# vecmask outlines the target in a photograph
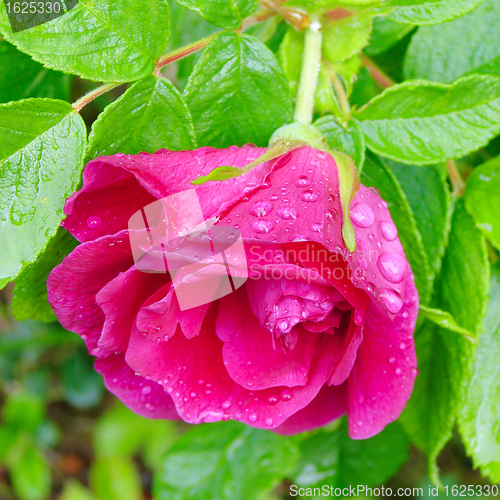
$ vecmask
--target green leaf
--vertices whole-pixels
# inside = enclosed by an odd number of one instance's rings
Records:
[[[189,44],[196,40],[203,38],[212,34],[218,30],[217,27],[209,23],[195,12],[184,7],[173,0],[169,0],[171,19],[175,20],[171,27],[171,32],[167,49],[168,53],[169,52]],[[177,61],[177,80],[176,84],[178,88],[184,88],[197,60],[198,60],[200,52],[196,52]]]
[[[18,428],[11,425],[5,425],[0,427],[0,463],[4,463],[7,461],[11,451],[16,448],[20,433]]]
[[[145,77],[152,73],[157,59],[163,54],[167,45],[170,28],[168,4],[165,0],[151,0],[147,3],[124,0],[80,0],[72,10],[52,21],[21,32],[12,33],[5,8],[0,10],[0,30],[9,41],[41,63],[46,67],[78,75],[88,79],[107,82],[128,82]]]
[[[154,497],[158,500],[216,500],[253,500],[270,489],[293,471],[299,455],[295,440],[262,430],[258,430],[235,422],[220,422],[222,423],[196,426],[186,433],[180,439],[166,455],[154,481]]]
[[[23,500],[44,500],[48,497],[51,487],[51,471],[47,460],[43,452],[30,441],[23,444],[23,448],[18,454],[12,455],[8,465],[14,490],[19,497]]]
[[[390,14],[389,18],[400,23],[407,23],[421,25],[429,25],[441,23],[454,19],[461,16],[474,9],[486,0],[388,0],[384,5],[388,7],[397,7]]]
[[[403,38],[414,29],[414,26],[410,24],[401,24],[384,17],[375,17],[373,20],[373,28],[370,39],[369,44],[365,49],[366,53],[371,56],[380,54],[388,50],[399,42]]]
[[[500,156],[475,169],[468,179],[465,199],[467,209],[474,219],[478,227],[481,231],[491,242],[496,248],[500,250],[500,222],[499,218],[500,208]]]
[[[278,60],[289,82],[291,95],[294,99],[297,95],[302,63],[302,56],[304,48],[304,32],[296,30],[289,26],[278,49]]]
[[[442,260],[448,240],[453,210],[452,197],[447,183],[446,172],[439,166],[434,165],[428,166],[415,166],[389,161],[388,164],[398,179],[412,209],[426,252],[433,276],[439,273]]]
[[[320,430],[301,442],[301,456],[294,477],[294,483],[303,487],[320,487],[325,484],[337,488],[347,488],[351,486],[364,485],[371,487],[384,483],[399,470],[408,458],[409,441],[401,426],[397,422],[389,425],[383,431],[372,438],[364,440],[353,440],[349,438],[346,422],[344,418],[340,428],[332,432]]]
[[[12,304],[12,309],[15,316],[19,321],[32,318],[39,321],[48,322],[56,321],[56,317],[52,309],[47,300],[47,291],[46,282],[49,274],[53,268],[60,264],[64,257],[67,255],[77,246],[78,242],[64,228],[59,228],[55,236],[49,242],[46,249],[36,260],[32,265],[27,265],[17,277]]]
[[[34,261],[45,247],[49,239],[55,234],[63,216],[64,200],[73,193],[79,183],[86,141],[86,127],[80,116],[76,114],[68,103],[46,99],[31,99],[0,105],[0,254],[2,258],[0,265],[0,287],[18,274],[24,265]]]
[[[66,100],[70,100],[70,87],[71,77],[62,73],[53,71],[45,68],[18,50],[13,45],[3,40],[0,44],[0,67],[2,70],[0,73],[0,103],[2,103],[32,97],[42,97]]]
[[[94,158],[101,155],[112,155],[117,153],[136,154],[143,152],[153,153],[162,148],[178,151],[196,148],[196,138],[190,114],[181,95],[169,80],[151,76],[134,84],[118,99],[107,107],[93,124],[89,140],[89,147],[88,158]]]
[[[321,132],[324,136],[330,148],[342,151],[348,154],[353,160],[359,173],[363,166],[365,158],[365,146],[364,137],[359,127],[359,123],[355,120],[348,122],[349,130],[347,130],[331,115],[319,119],[314,124]]]
[[[251,14],[257,8],[257,0],[219,0],[215,2],[212,0],[175,0],[180,4],[197,13],[202,17],[211,23],[222,28],[231,29],[239,28],[243,19]]]
[[[42,422],[45,416],[45,408],[42,401],[33,394],[25,392],[18,392],[10,395],[5,404],[2,411],[3,420],[7,425],[28,431],[34,431]]]
[[[406,82],[390,88],[374,99],[356,114],[366,138],[367,146],[375,152],[392,159],[405,163],[421,165],[440,162],[448,158],[459,158],[485,145],[500,132],[500,79],[478,75],[463,78],[451,85],[420,81]]]
[[[61,377],[63,394],[66,400],[74,407],[80,409],[85,409],[90,408],[98,404],[102,397],[104,388],[102,378],[94,369],[93,358],[90,357],[85,349],[78,349],[61,366]]]
[[[292,106],[287,81],[274,56],[260,41],[248,35],[226,32],[216,37],[201,55],[185,89],[184,96],[191,112],[200,146],[208,145],[221,148],[248,143],[265,146],[274,131],[292,120]]]
[[[459,326],[454,318],[450,313],[437,309],[427,307],[420,305],[419,309],[421,314],[423,316],[437,325],[452,332],[457,333],[461,335],[466,339],[474,344],[478,343],[473,333]]]
[[[385,163],[373,154],[368,154],[361,175],[361,181],[365,186],[374,187],[379,190],[381,196],[387,203],[393,220],[398,229],[398,235],[402,244],[414,275],[421,302],[425,304],[429,301],[432,288],[432,277],[429,265],[420,234],[409,203],[397,179]]]
[[[65,485],[63,492],[59,500],[96,500],[96,498],[90,490],[85,487],[75,480],[69,480]]]
[[[99,458],[92,463],[90,471],[90,482],[92,489],[99,500],[141,500],[142,496],[142,488],[140,478],[135,465],[131,458],[127,457],[123,457],[113,456],[114,457]]]
[[[475,468],[479,467],[482,473],[486,475],[495,483],[500,482],[500,381],[499,372],[500,366],[498,362],[500,358],[500,268],[498,264],[492,268],[492,276],[490,292],[490,300],[486,317],[484,333],[480,337],[473,374],[472,380],[467,390],[465,404],[459,416],[459,428],[468,453],[472,456]]]
[[[339,19],[325,21],[322,28],[323,36],[322,50],[324,56],[332,63],[342,62],[360,52],[368,43],[372,27],[372,22],[373,12],[364,12]]]
[[[446,83],[451,82],[460,77],[469,73],[480,73],[500,76],[500,32],[498,28],[500,21],[500,3],[496,0],[488,0],[475,10],[463,17],[448,23],[420,28],[413,37],[407,52],[404,65],[405,74],[407,79],[419,78]]]
[[[474,350],[474,346],[460,335],[453,335],[427,320],[421,325],[416,334],[416,344],[419,371],[412,397],[402,415],[401,420],[414,443],[428,454],[430,471],[433,481],[437,480],[436,458],[443,447],[452,435],[453,426],[464,402],[465,392],[470,379]],[[463,202],[459,201],[454,213],[449,243],[444,259],[436,296],[437,307],[450,313],[459,325],[478,336],[482,329],[485,314],[489,284],[489,263],[485,241],[474,225],[472,220],[465,210]]]

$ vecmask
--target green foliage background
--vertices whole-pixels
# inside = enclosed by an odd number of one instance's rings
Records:
[[[429,484],[491,485],[500,483],[500,263],[500,1],[494,0],[298,0],[257,2],[253,0],[81,0],[76,7],[56,20],[13,34],[2,0],[0,10],[0,210],[0,500],[13,500],[268,499],[291,498],[290,483],[303,487],[360,485],[422,488],[427,497]],[[80,338],[60,328],[47,302],[45,281],[48,274],[77,244],[60,226],[65,199],[79,187],[84,162],[103,154],[153,152],[163,147],[174,150],[251,143],[264,147],[277,127],[292,122],[302,63],[305,15],[321,20],[323,28],[322,58],[315,104],[315,123],[332,147],[347,152],[355,161],[363,184],[377,188],[388,205],[414,273],[422,306],[415,335],[420,373],[410,402],[399,420],[372,439],[356,442],[348,438],[345,420],[296,437],[283,437],[230,422],[192,427],[180,423],[148,421],[129,412],[106,393]],[[200,38],[202,50],[178,57]],[[89,91],[96,99],[79,100]],[[466,496],[481,496],[476,488]]]

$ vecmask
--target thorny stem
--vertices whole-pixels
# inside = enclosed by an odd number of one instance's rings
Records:
[[[363,64],[368,70],[375,81],[383,88],[388,88],[394,85],[396,83],[387,75],[367,56],[361,52],[361,56]]]
[[[464,194],[466,185],[459,172],[455,160],[447,160],[446,163],[447,168],[449,177],[454,189],[453,194],[456,196],[461,196]]]
[[[81,98],[75,102],[72,106],[74,110],[78,113],[83,107],[95,99],[99,96],[123,84],[124,83],[109,83],[101,86],[91,91]]]
[[[298,30],[303,30],[309,27],[311,22],[307,14],[300,10],[295,9],[291,8],[283,7],[279,1],[275,0],[261,0],[261,4],[272,11],[282,16],[286,21],[288,23]]]
[[[305,39],[304,52],[298,92],[296,103],[294,119],[297,122],[312,123],[315,97],[321,58],[321,49],[322,43],[321,24],[317,21],[313,21],[306,32]]]

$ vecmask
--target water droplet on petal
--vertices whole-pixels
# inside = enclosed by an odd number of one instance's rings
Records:
[[[274,422],[272,418],[267,418],[265,421],[266,425],[271,426],[272,426]]]
[[[273,208],[272,204],[266,201],[262,201],[255,203],[251,209],[250,210],[250,214],[251,214],[258,217],[263,217],[271,213]]]
[[[223,410],[226,410],[230,408],[232,403],[230,402],[232,401],[227,400],[223,402],[221,406]]]
[[[398,292],[392,289],[385,288],[380,290],[380,296],[379,294],[380,299],[387,309],[391,314],[397,314],[401,309],[403,305],[403,300]]]
[[[306,175],[301,175],[295,184],[299,187],[306,187],[311,185],[311,182]]]
[[[286,220],[292,220],[297,219],[298,215],[297,210],[292,207],[280,207],[277,211],[278,215],[283,219]]]
[[[379,225],[380,225],[381,231],[384,238],[388,241],[392,241],[396,239],[398,235],[398,232],[396,226],[391,222],[385,221],[381,221]]]
[[[261,234],[267,234],[273,230],[274,229],[274,225],[272,222],[263,220],[258,220],[252,224],[252,226],[255,232]]]
[[[396,368],[395,370],[395,374],[398,375],[400,375],[402,372],[401,368]]]
[[[415,377],[418,375],[418,370],[416,368],[412,368],[411,371],[411,375]]]
[[[253,414],[250,414],[248,418],[251,422],[256,422],[258,418],[258,417],[255,413],[251,413]]]
[[[403,342],[402,342],[399,347],[400,347],[401,351],[402,350],[406,349],[406,344]]]
[[[405,319],[407,319],[409,315],[410,314],[406,311],[405,310],[402,314],[402,317]]]
[[[292,399],[293,395],[292,391],[288,389],[285,389],[280,392],[280,399],[283,401],[288,401]]]
[[[318,194],[312,191],[305,191],[305,192],[301,194],[300,198],[304,201],[309,202],[313,202],[317,201],[318,197]]]
[[[142,394],[146,395],[150,393],[152,389],[151,390],[151,386],[144,386],[141,391]]]
[[[396,360],[395,357],[390,357],[389,359],[389,363],[393,364]]]
[[[267,404],[272,405],[274,405],[278,403],[279,401],[279,397],[276,395],[268,395],[266,399]]]
[[[90,229],[96,229],[100,227],[102,223],[102,221],[100,217],[98,216],[91,216],[87,218],[86,223],[87,227]]]
[[[371,208],[367,205],[363,203],[359,203],[351,208],[351,218],[354,223],[359,227],[366,228],[372,225],[374,221],[374,214]]]
[[[310,229],[312,232],[321,233],[323,229],[323,225],[320,223],[315,223],[310,226]]]
[[[406,257],[400,253],[392,252],[387,252],[379,256],[377,263],[379,269],[385,279],[394,284],[400,283],[403,279],[406,273],[407,265]]]

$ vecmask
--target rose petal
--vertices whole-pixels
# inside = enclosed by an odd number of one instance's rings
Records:
[[[161,383],[172,397],[179,415],[186,421],[192,423],[211,422],[226,419],[233,419],[241,421],[254,427],[271,429],[279,425],[288,417],[308,404],[316,395],[324,383],[326,374],[333,355],[330,345],[327,341],[312,362],[308,383],[302,387],[279,387],[257,391],[248,391],[233,381],[224,366],[222,356],[222,343],[215,334],[216,311],[212,308],[206,317],[201,334],[188,341],[183,335],[177,334],[167,342],[156,344],[148,340],[134,328],[126,358],[127,363],[136,371]]]
[[[144,417],[154,419],[159,419],[180,420],[171,397],[164,391],[163,387],[155,382],[147,381],[142,377],[136,375],[126,363],[123,354],[116,354],[108,357],[96,360],[95,365],[95,370],[103,376],[105,385],[108,390],[120,399],[128,408]]]
[[[300,327],[296,327],[297,337],[297,344],[293,350],[288,349],[283,350],[280,344],[273,340],[273,336],[267,328],[260,326],[258,321],[252,312],[244,288],[220,300],[220,307],[216,327],[217,336],[224,342],[222,352],[225,366],[231,378],[244,387],[259,390],[283,385],[289,387],[306,385],[307,383],[312,359],[318,347],[320,335],[308,332]]]
[[[358,350],[357,358],[348,380],[349,402],[349,433],[354,440],[368,438],[378,433],[389,423],[397,419],[404,408],[411,394],[416,374],[416,357],[413,336],[418,309],[418,298],[412,274],[406,274],[406,285],[407,293],[401,313],[392,322],[374,302],[369,304],[364,329],[364,338]]]
[[[323,386],[315,398],[304,408],[291,416],[273,431],[279,434],[286,435],[291,435],[311,430],[323,426],[347,413],[347,384],[343,384],[339,386]]]
[[[130,268],[133,263],[127,231],[122,231],[112,236],[106,236],[81,244],[56,267],[50,274],[47,281],[48,300],[63,327],[80,335],[85,341],[90,353],[98,355],[100,351],[97,346],[104,321],[104,314],[96,301],[96,295],[103,287],[120,273]]]

